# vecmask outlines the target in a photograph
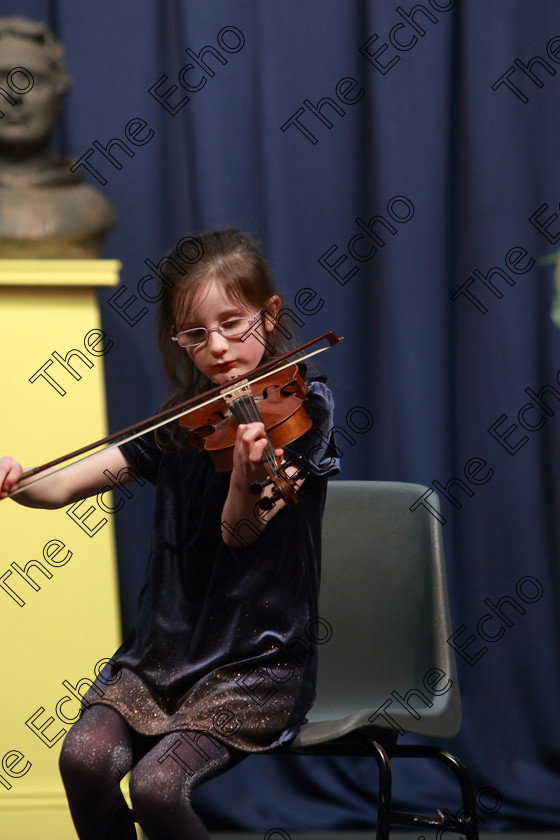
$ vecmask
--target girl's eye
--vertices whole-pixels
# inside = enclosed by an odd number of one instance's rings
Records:
[[[203,328],[194,328],[194,329],[186,331],[192,340],[201,341],[205,340],[206,334],[206,330]]]

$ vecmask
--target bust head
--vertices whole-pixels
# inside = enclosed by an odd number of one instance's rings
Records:
[[[0,121],[0,154],[5,158],[20,161],[49,147],[54,123],[58,114],[63,95],[72,85],[66,69],[63,47],[44,24],[20,18],[2,18],[0,22],[0,87],[16,101],[14,105],[0,97],[0,108],[5,115]],[[13,88],[25,89],[25,76],[21,73],[13,75],[14,85],[8,85],[7,74],[15,67],[25,68],[33,77],[33,87],[23,94]]]
[[[53,157],[51,146],[53,127],[60,109],[62,98],[70,86],[62,46],[45,24],[20,18],[0,18],[0,110],[4,115],[0,122],[0,258],[94,258],[99,256],[103,241],[115,220],[109,204],[96,189],[82,182],[81,174],[70,171],[71,158]]]

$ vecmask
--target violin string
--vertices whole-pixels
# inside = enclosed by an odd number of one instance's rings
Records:
[[[238,407],[240,415],[246,423],[255,422],[263,422],[257,407],[255,399],[253,395],[246,395],[246,397],[240,399]],[[277,463],[275,454],[265,427],[265,431],[266,445],[263,451],[263,455],[262,460],[266,463],[276,472],[277,470]]]
[[[78,458],[78,453],[73,454],[76,459],[55,470],[42,467],[27,469],[20,478],[20,481],[26,480],[25,484],[10,491],[7,498],[11,498],[46,478],[54,472],[61,472],[69,468],[79,461],[85,461],[99,454],[115,447],[123,445],[162,426],[187,414],[192,410],[202,408],[216,401],[217,397],[215,395],[194,406],[192,406],[174,414],[170,413],[165,418],[141,428],[133,433],[128,434],[123,438],[115,440],[101,448],[103,444],[101,441],[93,445],[94,450],[82,455]],[[271,375],[279,373],[286,368],[306,360],[319,353],[323,352],[334,345],[330,342],[328,345],[309,352],[295,359],[291,358],[279,367],[269,370],[250,381],[254,384]],[[315,340],[320,340],[324,338],[329,342],[328,333]],[[337,344],[343,337],[336,337]],[[25,479],[34,476],[30,482]],[[54,467],[57,462],[50,465]]]

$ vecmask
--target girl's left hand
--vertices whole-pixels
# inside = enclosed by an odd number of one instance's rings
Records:
[[[261,421],[247,424],[240,424],[237,430],[233,456],[232,482],[247,493],[250,483],[264,481],[268,475],[264,466],[261,462],[266,443],[265,426]],[[275,449],[276,456],[281,460],[283,453],[283,449]]]

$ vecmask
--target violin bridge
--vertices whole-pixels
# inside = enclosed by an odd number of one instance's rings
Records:
[[[245,396],[252,396],[252,391],[248,380],[243,380],[237,383],[234,387],[225,389],[219,392],[224,399],[228,405]]]

